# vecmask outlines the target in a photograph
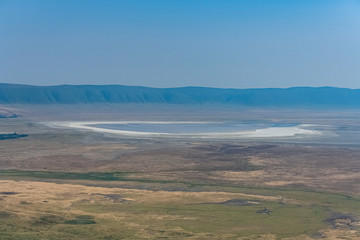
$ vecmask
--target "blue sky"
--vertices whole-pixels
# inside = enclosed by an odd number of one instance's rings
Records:
[[[252,88],[306,86],[328,86],[360,88],[360,0],[216,0],[97,0],[0,0],[0,82],[42,85],[75,84],[118,84],[160,87],[203,86],[231,88]]]

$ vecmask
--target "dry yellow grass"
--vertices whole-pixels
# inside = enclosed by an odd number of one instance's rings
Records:
[[[91,214],[98,221],[111,226],[116,223],[134,234],[134,238],[141,239],[151,239],[156,236],[174,239],[180,239],[185,236],[189,239],[237,239],[241,240],[262,239],[279,239],[275,234],[257,234],[244,237],[238,237],[231,232],[227,233],[192,232],[179,226],[168,225],[164,228],[164,223],[183,222],[195,222],[201,219],[196,215],[187,215],[153,211],[160,206],[183,206],[213,202],[222,202],[233,199],[251,199],[255,205],[259,201],[276,202],[280,201],[287,204],[299,204],[295,199],[285,199],[280,196],[273,196],[241,193],[217,192],[193,192],[171,191],[158,191],[118,188],[95,187],[76,184],[62,184],[32,181],[0,180],[0,190],[4,193],[0,202],[1,210],[18,216],[30,222],[42,216],[54,215],[61,216],[65,219],[70,219],[74,216]],[[360,239],[360,231],[341,227],[334,229],[326,229],[320,230],[323,239]],[[129,203],[149,207],[143,212],[133,212],[118,210],[119,203],[125,206]],[[312,239],[307,234],[283,239],[291,240]],[[238,226],[237,231],[241,230],[248,231],[259,227],[252,229],[247,226]],[[117,202],[110,196],[120,196],[121,202]],[[104,234],[112,231],[104,227]],[[102,212],[102,208],[109,209]]]

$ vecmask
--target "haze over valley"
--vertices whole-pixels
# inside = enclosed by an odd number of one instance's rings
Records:
[[[99,1],[0,0],[0,240],[118,240],[122,239],[271,240],[360,239],[360,67],[360,2],[355,0],[333,0],[271,1],[267,0],[219,1],[204,0],[190,1],[140,0]]]

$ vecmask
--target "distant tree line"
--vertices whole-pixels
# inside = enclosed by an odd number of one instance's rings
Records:
[[[7,114],[1,114],[0,112],[0,118],[16,118],[19,116],[15,114],[9,114],[11,115]]]
[[[0,140],[14,139],[23,138],[21,137],[26,137],[29,135],[25,134],[18,134],[16,132],[12,133],[0,134]]]

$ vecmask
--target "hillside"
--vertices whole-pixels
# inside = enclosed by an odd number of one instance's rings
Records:
[[[108,103],[151,103],[174,104],[226,104],[248,106],[271,107],[291,107],[296,106],[313,107],[360,107],[360,89],[352,89],[325,87],[316,88],[306,87],[297,87],[284,89],[276,88],[254,89],[228,89],[197,87],[167,88],[155,88],[117,85],[72,85],[50,86],[39,86],[8,84],[0,84],[0,104],[79,104]]]

